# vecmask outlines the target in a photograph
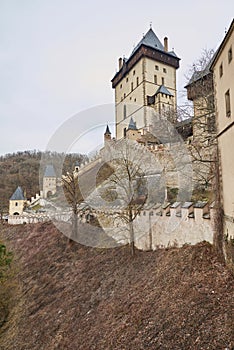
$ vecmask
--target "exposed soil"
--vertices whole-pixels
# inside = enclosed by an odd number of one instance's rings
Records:
[[[146,252],[136,251],[136,256],[132,259],[128,247],[120,247],[113,249],[98,249],[82,246],[74,242],[68,245],[68,239],[64,236],[50,223],[15,226],[2,225],[0,229],[1,235],[7,244],[14,252],[18,271],[15,278],[18,284],[18,292],[14,294],[15,303],[1,331],[0,350],[74,350],[78,349],[83,350],[129,350],[154,349],[217,350],[234,349],[234,276],[213,254],[212,246],[205,242],[192,246],[159,250],[155,252]]]

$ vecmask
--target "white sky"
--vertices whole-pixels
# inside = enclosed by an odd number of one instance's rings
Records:
[[[192,64],[200,55],[203,48],[217,48],[232,20],[234,9],[233,0],[214,1],[208,0],[187,1],[173,0],[164,1],[152,0],[139,1],[107,0],[92,1],[64,0],[0,0],[0,123],[1,127],[0,140],[0,155],[21,150],[36,149],[44,150],[55,131],[69,118],[82,111],[94,106],[114,103],[114,94],[110,81],[116,71],[118,58],[124,55],[128,57],[133,48],[148,30],[151,22],[156,34],[162,42],[165,35],[169,37],[169,49],[173,48],[181,60],[181,67],[178,71],[177,87],[180,92],[185,84],[184,75]],[[93,125],[103,123],[93,113],[91,117]],[[114,114],[110,114],[109,118],[105,116],[105,121],[114,122]],[[84,129],[82,113],[80,113],[80,123]],[[86,137],[83,142],[87,144],[87,150],[91,150]],[[96,139],[92,133],[91,139]],[[102,140],[94,141],[100,144]]]

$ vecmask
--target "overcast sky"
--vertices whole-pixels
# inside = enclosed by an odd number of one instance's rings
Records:
[[[59,0],[0,0],[0,119],[1,123],[0,146],[0,155],[21,150],[45,149],[52,136],[69,118],[78,113],[82,132],[85,132],[84,114],[82,111],[98,105],[114,103],[114,94],[110,81],[116,71],[118,58],[124,55],[128,57],[132,50],[149,28],[151,22],[154,31],[162,42],[166,35],[169,39],[169,49],[173,48],[181,60],[181,66],[177,74],[177,87],[180,92],[185,84],[184,75],[192,64],[200,55],[203,48],[217,48],[232,20],[234,9],[233,0],[216,1],[206,0],[189,1],[171,0],[163,1],[151,0],[119,1],[101,0],[97,1]],[[93,113],[89,113],[94,126],[103,122]],[[104,121],[114,122],[114,114],[111,113]],[[84,144],[89,141],[86,136],[80,150],[85,151]]]

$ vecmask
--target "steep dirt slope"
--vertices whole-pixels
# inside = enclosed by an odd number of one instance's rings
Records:
[[[199,350],[206,349],[221,350],[234,348],[233,326],[234,322],[234,277],[213,255],[211,246],[207,243],[153,252],[137,252],[133,260],[127,247],[105,250],[84,247],[74,243],[68,245],[66,238],[50,223],[40,224],[10,227],[6,225],[2,226],[0,232],[15,253],[18,272],[16,277],[20,287],[16,295],[17,303],[10,313],[9,320],[1,331],[0,350],[51,350],[55,349],[68,350],[100,350],[104,349],[111,350],[172,349]]]

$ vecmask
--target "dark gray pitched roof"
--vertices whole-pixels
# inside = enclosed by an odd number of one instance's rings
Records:
[[[56,177],[55,171],[53,165],[47,165],[45,170],[44,177]]]
[[[137,130],[136,126],[136,122],[133,121],[132,116],[131,118],[128,126],[128,130]]]
[[[111,133],[109,129],[109,126],[107,124],[105,134],[107,134],[111,135]]]
[[[132,52],[131,56],[141,45],[143,45],[156,49],[163,51],[164,51],[164,47],[152,29],[151,27],[142,39],[136,46]]]
[[[25,200],[24,194],[22,189],[19,185],[11,197],[10,200]]]
[[[179,57],[174,53],[176,52],[173,51],[169,51],[168,54],[169,54],[177,58]]]
[[[210,73],[211,73],[210,69],[216,55],[216,53],[214,53],[214,54],[203,70],[198,71],[194,71],[194,72],[191,77],[188,83],[185,87],[185,88],[191,84],[203,78]]]
[[[169,91],[164,85],[161,85],[158,89],[156,93],[156,96],[158,93],[162,93],[170,96],[173,96]]]

